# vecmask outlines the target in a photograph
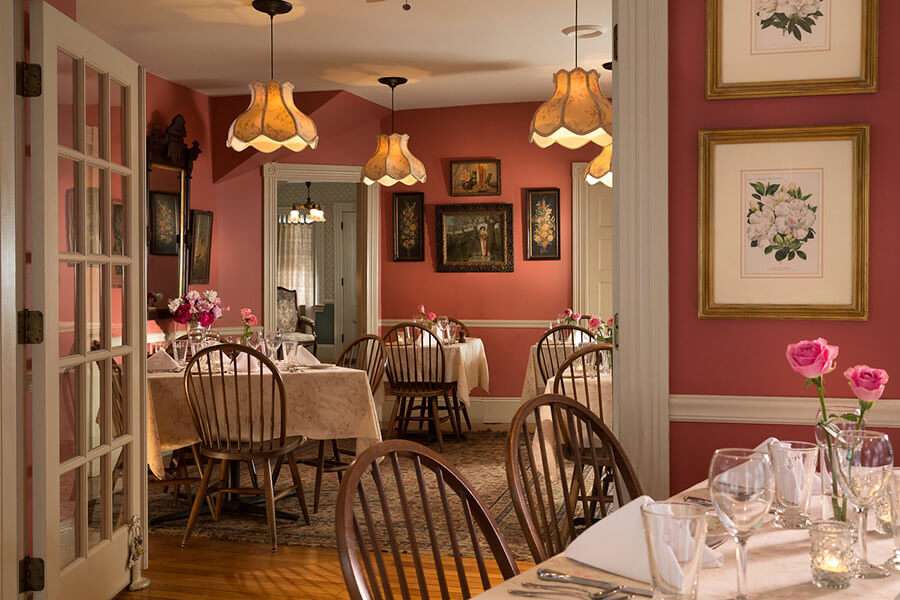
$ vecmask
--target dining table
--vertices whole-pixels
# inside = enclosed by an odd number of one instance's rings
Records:
[[[528,356],[525,375],[520,395],[520,399],[523,404],[542,393],[552,393],[552,388],[548,390],[547,386],[538,366],[538,344],[532,344]],[[546,344],[543,351],[557,354],[555,362],[560,364],[575,351],[593,342],[587,339],[573,347],[571,344]],[[609,371],[602,374],[610,393],[607,395],[604,388],[604,396],[611,398],[612,373]]]
[[[809,531],[778,529],[770,522],[754,533],[749,541],[748,591],[751,598],[762,600],[831,600],[893,600],[900,595],[900,573],[884,579],[853,579],[846,590],[834,590],[820,589],[813,585],[810,558]],[[539,583],[538,569],[548,569],[580,577],[648,590],[650,586],[649,582],[633,580],[575,561],[560,553],[475,597],[479,600],[513,600],[519,598],[511,591],[521,590],[526,582]],[[718,548],[724,558],[724,564],[717,568],[703,568],[700,573],[697,598],[701,600],[726,600],[734,597],[736,590],[736,563],[734,542],[728,540]],[[870,560],[875,563],[882,562],[891,556],[894,550],[894,537],[876,536],[869,532],[868,543]],[[707,482],[703,482],[674,496],[669,500],[679,501],[692,494],[703,494]],[[580,585],[558,584],[568,588],[593,591],[601,591]],[[634,544],[634,539],[608,540],[612,544]],[[633,536],[643,538],[644,532],[636,529]],[[811,513],[815,518],[817,509],[821,514],[821,507],[814,506]],[[571,599],[577,600],[582,594],[573,593]]]
[[[355,439],[357,454],[382,440],[378,417],[379,411],[369,386],[368,377],[365,371],[328,365],[278,367],[285,385],[286,427],[288,436],[304,436],[312,440]],[[153,474],[161,480],[165,475],[163,454],[200,442],[185,395],[183,370],[166,372],[147,373],[147,446],[148,466]]]

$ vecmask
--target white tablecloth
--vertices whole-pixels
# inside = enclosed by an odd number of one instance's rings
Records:
[[[811,583],[808,531],[798,530],[779,530],[769,527],[761,530],[751,537],[748,544],[750,556],[748,574],[750,597],[762,600],[854,599],[865,600],[893,600],[900,592],[900,576],[894,575],[886,579],[865,580],[853,579],[848,589],[841,591],[820,590]],[[647,584],[626,579],[576,562],[558,555],[476,597],[480,600],[512,600],[516,598],[507,591],[520,588],[525,581],[537,582],[537,567],[548,568],[575,575],[645,588]],[[723,600],[732,598],[736,590],[736,567],[733,542],[726,542],[720,549],[725,557],[725,563],[723,568],[701,570],[698,594],[700,600]],[[894,545],[892,538],[869,536],[870,560],[874,563],[882,562],[891,555]],[[644,534],[637,530],[636,536]],[[681,493],[672,499],[681,498]]]
[[[381,440],[381,436],[376,407],[365,371],[335,367],[325,369],[313,369],[282,373],[286,394],[286,427],[288,436],[305,436],[312,439],[356,439],[356,450],[360,452]],[[199,441],[184,394],[183,373],[148,373],[147,440],[148,463],[152,472],[160,478],[165,473],[161,453],[192,445]]]
[[[531,346],[520,398],[523,403],[528,401],[540,394],[545,392],[545,384],[541,376],[540,370],[537,363],[537,343]],[[574,348],[570,345],[559,345],[549,344],[544,346],[544,352],[554,352],[558,354],[555,362],[561,364],[568,355],[579,349],[578,345]],[[585,341],[585,345],[592,342]]]
[[[477,388],[489,392],[490,376],[484,345],[480,338],[467,337],[464,343],[443,344],[445,364],[445,382],[457,382],[457,395],[465,405],[469,405],[471,392]],[[388,345],[385,351],[389,355],[392,347]]]

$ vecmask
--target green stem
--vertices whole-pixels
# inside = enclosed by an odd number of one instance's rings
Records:
[[[845,521],[846,509],[846,497],[840,505],[838,502],[838,490],[837,475],[835,471],[835,457],[830,434],[828,430],[824,429],[829,461],[829,465],[832,488],[832,502],[835,520]],[[823,426],[828,423],[829,418],[827,408],[825,401],[825,392],[823,378],[820,376],[812,380],[816,387],[820,404],[821,417],[818,425]]]

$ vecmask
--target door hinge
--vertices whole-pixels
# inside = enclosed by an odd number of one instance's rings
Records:
[[[44,590],[45,584],[45,572],[43,559],[29,556],[26,556],[19,561],[19,589],[20,593]]]
[[[40,64],[21,62],[16,62],[16,94],[23,97],[28,98],[39,97],[42,93],[42,69]]]
[[[344,287],[344,279],[342,276],[340,282],[341,287]]]
[[[344,223],[342,220],[340,223],[340,228],[343,232],[344,227]]]
[[[613,28],[612,53],[612,60],[617,62],[618,58],[618,25],[616,24]]]
[[[615,349],[619,349],[619,314],[615,312],[613,319],[613,345]]]
[[[24,309],[18,312],[17,327],[18,344],[22,345],[41,344],[44,340],[44,318],[42,312]]]

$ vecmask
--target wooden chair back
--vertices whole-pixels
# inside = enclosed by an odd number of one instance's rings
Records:
[[[366,371],[373,395],[382,382],[385,370],[385,358],[384,345],[382,339],[375,335],[366,335],[359,338],[346,347],[335,363],[339,366]]]
[[[204,449],[223,452],[263,452],[283,446],[286,439],[285,392],[283,380],[274,363],[261,352],[240,344],[221,344],[202,349],[189,361],[184,374],[185,393],[196,429]]]
[[[418,390],[430,389],[445,384],[445,361],[444,348],[436,336],[428,329],[416,323],[405,322],[392,327],[383,338],[386,357],[386,370],[390,386],[394,391],[402,390],[408,392],[408,395],[415,395]]]
[[[506,447],[506,470],[513,505],[535,561],[541,562],[563,551],[574,538],[606,514],[610,505],[621,506],[643,494],[634,470],[619,441],[594,413],[574,400],[553,394],[544,394],[522,405],[513,418]],[[568,452],[565,448],[567,438],[579,452]],[[610,494],[610,488],[614,488],[614,496]]]
[[[546,331],[539,341],[536,349],[538,370],[541,376],[541,380],[544,384],[555,375],[565,360],[572,354],[583,346],[592,342],[594,338],[588,329],[575,325],[559,325]]]
[[[461,474],[439,454],[421,445],[404,440],[390,440],[371,447],[361,454],[344,476],[337,499],[336,519],[337,541],[343,575],[351,600],[416,599],[461,597],[469,598],[494,585],[488,567],[491,560],[504,580],[517,575],[518,568],[490,513]],[[443,550],[442,541],[449,540],[450,550]],[[475,558],[463,559],[464,554]]]
[[[448,322],[457,325],[465,337],[469,337],[470,334],[468,326],[463,322],[455,317],[448,317]]]
[[[572,354],[561,364],[554,378],[553,393],[571,398],[585,406],[604,421],[602,401],[601,371],[608,358],[608,354],[612,349],[612,345],[604,343],[586,345]]]

